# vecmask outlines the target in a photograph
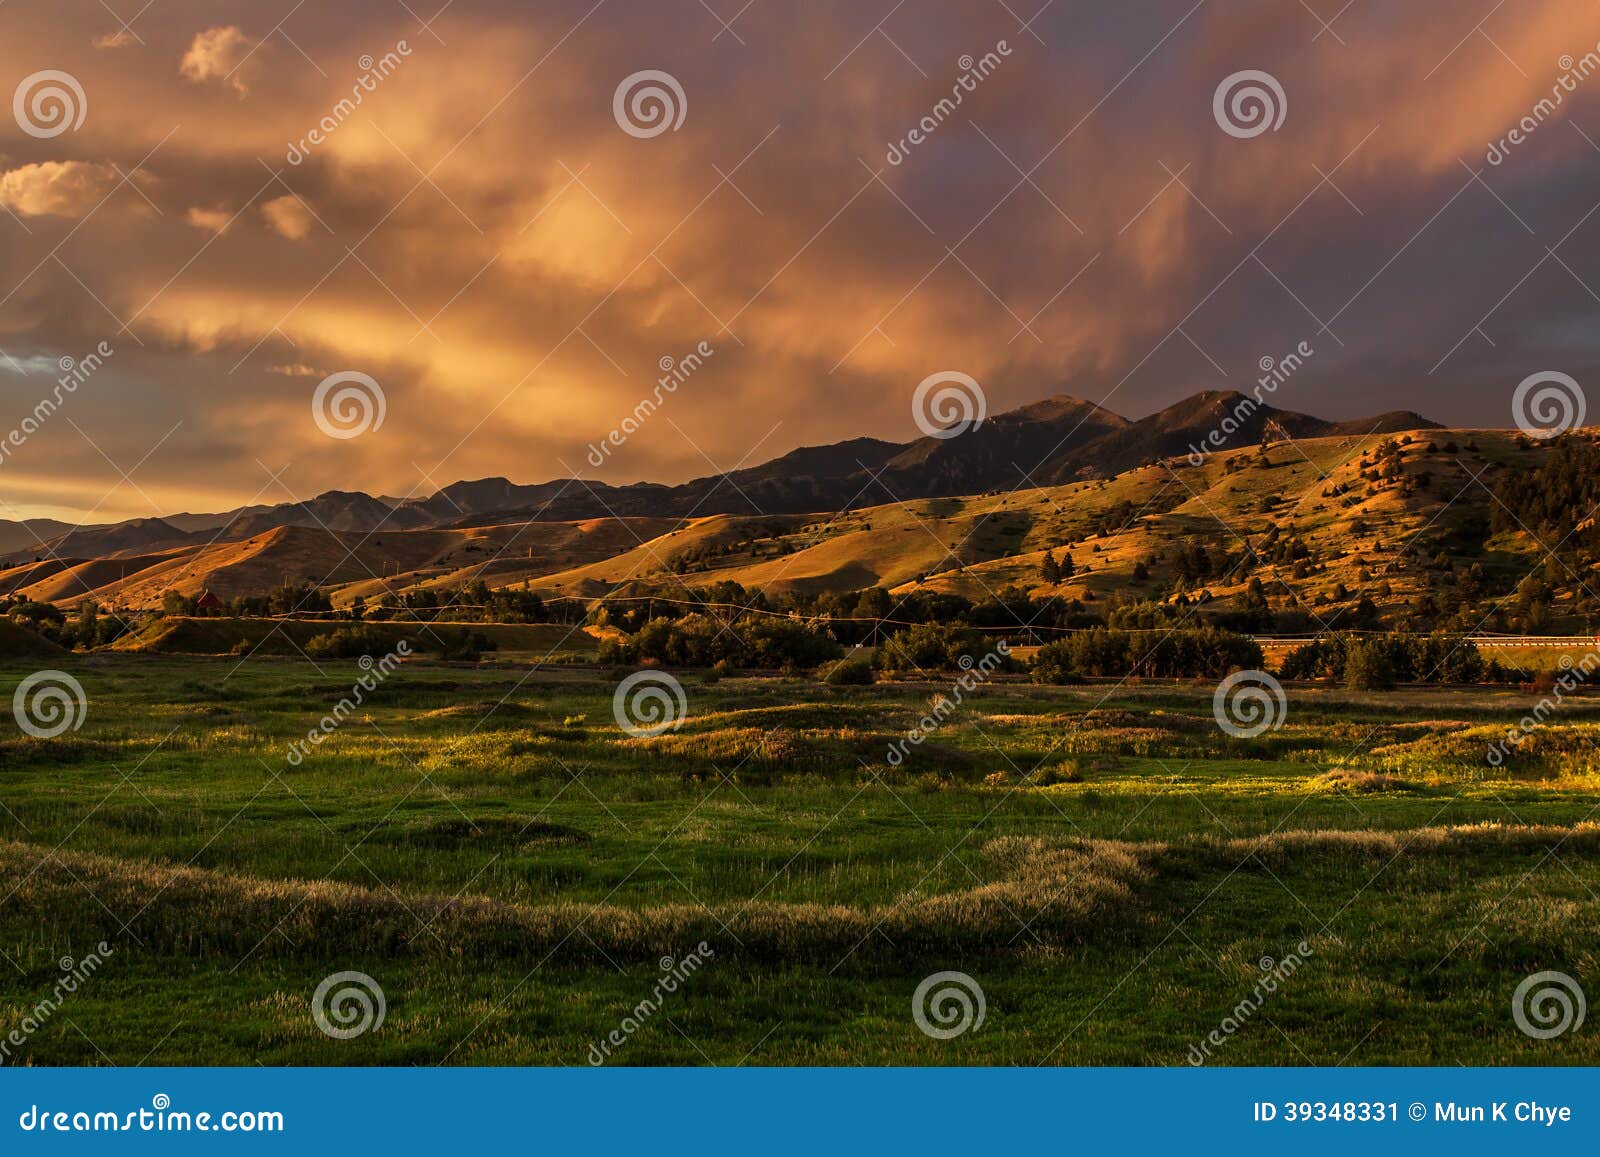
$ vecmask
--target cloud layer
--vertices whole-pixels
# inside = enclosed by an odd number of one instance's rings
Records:
[[[278,29],[250,3],[161,3],[122,30],[105,11],[17,0],[0,7],[13,87],[34,71],[62,69],[81,82],[89,110],[81,128],[45,139],[0,121],[0,348],[22,369],[113,343],[114,362],[0,471],[0,517],[46,512],[113,517],[302,497],[330,487],[424,494],[456,478],[503,474],[525,482],[589,471],[584,450],[653,391],[663,363],[707,342],[717,352],[597,474],[609,481],[680,480],[856,434],[909,439],[915,384],[941,369],[975,375],[995,411],[1064,391],[1136,416],[1202,388],[1248,388],[1260,362],[1309,341],[1317,353],[1275,401],[1335,418],[1405,406],[1451,422],[1505,425],[1516,382],[1542,369],[1598,381],[1591,338],[1600,301],[1600,70],[1600,11],[1555,0],[1513,0],[1484,19],[1443,1],[1350,7],[1327,28],[1301,3],[1052,5],[1027,28],[1002,5],[931,0],[882,17],[844,0],[750,7],[726,29],[703,7],[617,1],[524,5],[458,1],[427,27],[390,0],[299,10]],[[341,370],[370,374],[387,395],[383,428],[357,439],[328,439],[312,418],[316,381]],[[1272,75],[1286,104],[1277,130],[1239,136],[1218,125],[1212,99],[1224,78],[1249,69]],[[646,71],[678,127],[616,119],[618,86]],[[20,417],[51,384],[0,359],[0,404]]]

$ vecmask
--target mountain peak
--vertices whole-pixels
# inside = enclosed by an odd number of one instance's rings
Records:
[[[1091,416],[1103,425],[1127,425],[1129,420],[1097,404],[1065,393],[1053,395],[1021,406],[997,415],[994,420],[1015,419],[1039,422],[1055,421],[1068,417],[1082,417]]]
[[[1427,429],[1437,425],[1411,411],[1397,411],[1357,421],[1331,421],[1277,408],[1235,389],[1202,390],[1136,422],[1073,394],[1057,393],[996,414],[956,437],[946,430],[902,445],[865,436],[794,449],[763,463],[678,484],[586,482],[577,487],[569,477],[525,486],[500,475],[452,482],[427,498],[393,499],[333,488],[304,501],[243,508],[213,516],[184,515],[63,531],[61,524],[38,523],[38,538],[64,539],[83,554],[184,544],[199,536],[236,541],[282,526],[360,533],[528,522],[567,522],[610,517],[681,517],[692,514],[786,515],[838,510],[864,501],[942,497],[1065,483],[1114,474],[1134,466],[1187,452],[1193,443],[1232,448],[1267,440]],[[0,541],[8,549],[26,548],[34,539],[21,524]],[[1213,430],[1227,435],[1220,441],[1211,440]]]

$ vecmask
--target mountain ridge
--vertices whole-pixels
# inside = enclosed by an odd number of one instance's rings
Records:
[[[955,435],[943,430],[902,444],[866,436],[796,448],[763,463],[674,485],[641,481],[622,485],[575,477],[521,485],[501,475],[453,482],[425,498],[396,499],[336,488],[301,501],[243,507],[215,514],[181,514],[75,527],[57,520],[0,521],[0,561],[19,562],[34,557],[104,557],[221,542],[242,542],[283,526],[357,533],[435,529],[459,530],[505,523],[582,521],[588,519],[792,515],[1110,477],[1135,466],[1188,453],[1198,444],[1208,449],[1234,448],[1272,437],[1307,438],[1439,428],[1439,424],[1411,411],[1392,411],[1366,419],[1334,421],[1273,407],[1234,391],[1201,391],[1141,419],[1129,419],[1087,400],[1059,392],[1000,413]],[[1205,442],[1231,416],[1233,429],[1218,441]]]

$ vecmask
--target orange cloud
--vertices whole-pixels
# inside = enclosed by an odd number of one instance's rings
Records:
[[[68,161],[29,164],[0,175],[0,204],[23,216],[40,216],[49,215],[76,218],[91,210],[118,185],[119,175],[113,165]]]
[[[1581,58],[1600,41],[1600,13],[1559,0],[1528,0],[1488,18],[1437,4],[1350,7],[1328,35],[1301,5],[1259,6],[1248,21],[1223,4],[1151,14],[1107,5],[1085,27],[1054,6],[1026,33],[999,7],[928,0],[864,41],[858,4],[821,0],[798,19],[755,5],[737,22],[749,50],[655,4],[615,0],[586,22],[494,0],[467,17],[449,8],[426,37],[398,6],[348,6],[291,22],[300,53],[277,51],[268,70],[241,26],[197,27],[158,4],[138,24],[149,44],[188,45],[174,77],[171,54],[92,52],[93,12],[44,15],[0,6],[12,41],[82,79],[93,109],[82,129],[7,162],[0,199],[22,217],[80,217],[114,182],[103,162],[136,165],[184,212],[89,220],[64,254],[76,279],[44,259],[61,235],[1,227],[0,346],[69,353],[123,318],[147,348],[118,365],[145,404],[86,425],[118,460],[136,461],[179,416],[187,425],[150,464],[176,485],[234,484],[249,498],[261,446],[301,461],[296,487],[407,491],[418,475],[556,477],[652,387],[658,362],[710,341],[717,356],[673,397],[670,415],[605,464],[608,480],[677,479],[735,463],[777,425],[758,457],[858,434],[910,438],[909,394],[931,372],[960,368],[985,384],[991,413],[1062,389],[1137,415],[1195,388],[1249,384],[1257,361],[1311,336],[1319,355],[1278,402],[1339,417],[1404,404],[1447,419],[1493,421],[1501,382],[1587,357],[1595,300],[1573,278],[1600,283],[1600,223],[1578,228],[1559,250],[1571,274],[1546,255],[1600,198],[1600,169],[1578,129],[1600,136],[1600,75],[1585,81],[1502,167],[1485,168],[1484,150],[1553,90],[1563,54]],[[375,374],[391,394],[382,447],[353,442],[331,457],[309,425],[301,375],[349,368]],[[1211,96],[1223,77],[1248,68],[1272,72],[1288,96],[1283,127],[1246,140],[1214,123]],[[666,68],[688,94],[682,126],[641,140],[613,120],[613,92],[629,73]],[[884,153],[953,93],[963,54],[981,55],[1002,38],[1011,54],[897,166]],[[363,88],[361,61],[407,38],[404,67]],[[337,108],[337,128],[294,165],[284,155]],[[1428,373],[1494,307],[1470,351]],[[246,205],[245,225],[219,235],[233,210]]]
[[[217,80],[227,84],[243,96],[247,94],[246,82],[240,70],[253,50],[254,42],[235,26],[221,26],[208,29],[196,35],[180,62],[180,75],[196,83]]]
[[[195,227],[214,233],[221,233],[229,227],[234,215],[224,209],[210,209],[199,207],[192,207],[186,211],[185,220]]]
[[[313,215],[305,204],[298,197],[291,194],[276,198],[263,204],[260,210],[271,228],[281,236],[296,241],[304,239],[311,231],[314,221]]]

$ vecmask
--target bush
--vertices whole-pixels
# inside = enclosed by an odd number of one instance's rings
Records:
[[[1346,651],[1345,670],[1345,685],[1352,690],[1381,690],[1391,688],[1395,683],[1394,670],[1386,647],[1376,640],[1359,640]]]
[[[787,665],[809,669],[840,656],[843,648],[830,637],[810,630],[801,623],[793,620],[759,617],[738,623],[736,634],[742,636],[747,647],[744,662],[748,665],[763,668],[781,667]]]
[[[306,643],[305,652],[311,658],[356,658],[369,655],[377,658],[394,651],[403,640],[412,648],[432,652],[444,660],[472,662],[478,661],[483,653],[498,650],[498,644],[480,632],[459,628],[428,627],[421,630],[420,639],[397,634],[392,627],[386,630],[371,626],[357,624],[314,636]]]
[[[315,635],[307,643],[305,649],[307,655],[312,658],[354,658],[366,655],[381,655],[393,649],[395,642],[391,635],[377,631],[369,627],[342,627],[331,632]]]
[[[837,686],[854,686],[869,685],[874,682],[874,674],[870,663],[864,660],[847,658],[839,662],[829,669],[823,677],[825,683]]]
[[[729,625],[707,615],[695,614],[676,619],[658,619],[647,623],[626,641],[605,647],[602,660],[632,663],[653,662],[676,667],[716,667],[725,674],[746,667],[773,669],[788,667],[815,667],[842,654],[838,643],[794,620],[751,615]]]
[[[1281,672],[1284,678],[1332,680],[1354,687],[1348,671],[1351,656],[1360,653],[1358,677],[1364,684],[1377,677],[1379,687],[1400,683],[1478,683],[1494,679],[1498,669],[1485,662],[1477,648],[1459,636],[1437,633],[1428,635],[1400,634],[1366,637],[1338,633],[1297,648],[1286,657]],[[1385,666],[1387,670],[1387,683],[1383,682]]]
[[[1066,642],[1054,642],[1040,647],[1034,656],[1030,670],[1032,681],[1041,684],[1066,685],[1083,683],[1084,679],[1075,669],[1070,648]]]
[[[997,653],[997,644],[972,627],[929,623],[916,626],[884,642],[877,650],[874,661],[878,668],[887,671],[920,671],[965,669],[961,660],[967,657],[969,667],[991,654]],[[1001,669],[1010,669],[1013,660],[1001,656]]]
[[[438,654],[440,658],[449,661],[478,662],[484,652],[492,652],[498,650],[498,644],[480,632],[463,629],[443,629],[434,626],[427,631],[426,638],[429,648]]]
[[[1250,637],[1210,627],[1144,634],[1098,628],[1041,647],[1035,656],[1032,670],[1034,681],[1042,683],[1076,682],[1086,676],[1107,677],[1139,676],[1185,678],[1219,678],[1237,670],[1260,668],[1264,660],[1259,646]]]
[[[1084,778],[1084,771],[1081,761],[1074,758],[1067,758],[1051,766],[1037,770],[1027,777],[1027,782],[1034,786],[1047,787],[1061,784],[1082,782]]]

